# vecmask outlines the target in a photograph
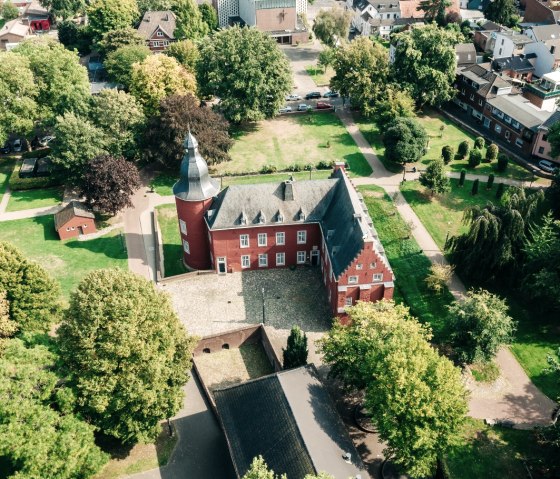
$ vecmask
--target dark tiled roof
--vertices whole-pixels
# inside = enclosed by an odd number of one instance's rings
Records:
[[[533,71],[534,67],[525,57],[519,56],[514,56],[512,57],[502,58],[494,60],[492,65],[497,71],[510,70],[521,72],[529,71]]]
[[[556,24],[550,25],[539,25],[531,27],[530,29],[533,33],[537,41],[544,41],[552,39],[560,39],[560,25]]]
[[[543,123],[542,127],[546,129],[548,129],[556,123],[560,121],[560,111],[556,111]]]
[[[55,228],[56,232],[73,218],[76,217],[90,218],[94,220],[95,216],[92,211],[83,204],[77,201],[71,201],[67,206],[60,211],[54,215]]]
[[[491,21],[487,21],[480,26],[481,29],[487,31],[498,31],[502,28],[500,25],[496,23]],[[470,7],[470,3],[469,1],[469,5]]]
[[[137,30],[140,35],[147,39],[151,38],[154,33],[159,27],[169,38],[173,39],[176,26],[176,19],[175,14],[171,11],[146,11]]]

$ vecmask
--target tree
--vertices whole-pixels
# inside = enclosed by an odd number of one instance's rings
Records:
[[[106,139],[106,149],[112,156],[123,156],[129,159],[135,158],[138,153],[137,143],[144,129],[146,120],[141,106],[133,96],[122,91],[110,89],[105,89],[92,98],[92,105],[90,113],[91,122],[97,127],[104,132]]]
[[[524,190],[511,187],[508,191],[508,195],[502,197],[501,204],[495,205],[489,202],[485,207],[474,206],[465,210],[463,217],[463,223],[468,226],[468,231],[462,235],[451,237],[448,243],[449,256],[460,272],[472,280],[485,281],[491,280],[499,275],[501,279],[512,278],[518,270],[523,248],[526,241],[528,228],[532,221],[537,207],[545,196],[542,191],[530,195],[526,195]]]
[[[474,169],[475,168],[481,164],[483,155],[481,150],[477,148],[474,148],[470,153],[468,163],[470,168]]]
[[[337,7],[327,10],[320,10],[315,19],[313,26],[313,32],[318,39],[325,45],[329,47],[333,47],[337,45],[338,42],[346,40],[348,34],[352,16],[350,12]]]
[[[69,381],[75,391],[78,409],[84,418],[108,435],[113,436],[124,443],[152,440],[157,436],[159,422],[174,415],[180,408],[183,396],[182,387],[189,379],[192,351],[196,343],[196,338],[188,336],[173,310],[168,295],[156,289],[151,282],[128,271],[104,269],[92,272],[85,276],[71,296],[69,309],[58,331],[61,356],[70,374]]]
[[[453,267],[447,264],[434,263],[430,268],[430,274],[426,277],[425,281],[429,289],[433,291],[438,294],[442,293],[445,289],[451,280],[453,273]]]
[[[62,169],[61,173],[69,184],[74,186],[79,185],[84,172],[89,161],[98,155],[106,153],[107,144],[107,138],[102,130],[94,125],[89,121],[72,113],[68,113],[63,116],[58,116],[54,129],[54,133],[57,141],[52,143],[51,152],[53,163],[57,165]]]
[[[153,55],[148,57],[140,63],[137,63],[132,66],[132,75],[130,81],[130,92],[143,106],[146,113],[151,114],[156,111],[160,101],[167,96],[175,94],[182,95],[196,92],[196,82],[194,76],[183,67],[173,58],[163,55]]]
[[[502,153],[498,154],[497,171],[501,172],[505,172],[506,171],[508,166],[509,160],[508,156]]]
[[[7,299],[7,295],[6,291],[0,291],[0,340],[11,337],[16,333],[18,328],[17,323],[10,318],[9,307],[9,302]]]
[[[88,12],[89,27],[93,34],[95,42],[99,42],[107,32],[114,30],[121,30],[132,26],[139,18],[140,14],[136,0],[93,0],[89,5],[87,12]]]
[[[449,164],[453,159],[455,153],[453,147],[449,145],[446,145],[442,147],[442,158],[443,160],[445,165]]]
[[[160,11],[171,10],[175,4],[175,0],[137,0],[137,3],[140,14],[139,16],[142,17],[146,11]]]
[[[99,449],[95,443],[94,427],[80,420],[72,414],[72,405],[67,402],[72,395],[55,372],[56,356],[45,346],[26,347],[20,339],[12,339],[5,342],[0,361],[0,452],[4,472],[8,474],[2,477],[71,479],[93,477],[107,461],[109,457]]]
[[[36,263],[28,261],[17,248],[9,243],[0,242],[0,291],[5,292],[5,298],[8,302],[9,308],[9,316],[20,332],[45,332],[49,330],[51,325],[58,321],[61,309],[60,298],[60,289],[59,284],[52,280],[43,268]]]
[[[387,50],[377,42],[372,42],[369,38],[360,36],[350,44],[346,44],[336,49],[333,64],[335,74],[331,81],[331,87],[346,97],[350,97],[352,104],[361,109],[367,116],[372,113],[375,102],[384,96],[389,68],[389,61]]]
[[[174,6],[174,12],[177,17],[175,35],[179,39],[189,39],[193,40],[205,37],[209,31],[209,27],[205,22],[195,0],[177,0]]]
[[[508,308],[505,301],[483,289],[469,291],[464,301],[454,303],[448,307],[453,328],[452,339],[456,350],[461,360],[469,363],[478,362],[487,362],[494,358],[501,346],[511,343],[517,325],[508,314]]]
[[[492,189],[492,188],[494,181],[495,177],[494,174],[490,174],[488,178],[487,183],[486,189],[488,190]]]
[[[65,20],[58,23],[57,28],[59,41],[69,50],[77,50],[79,54],[84,55],[89,54],[91,50],[92,40],[90,31],[86,25],[79,25],[71,20]]]
[[[179,63],[191,73],[195,74],[197,63],[199,59],[199,51],[197,45],[191,40],[188,39],[172,43],[165,51],[165,54],[176,59]]]
[[[479,179],[475,179],[473,182],[471,193],[472,196],[476,196],[478,194],[479,188]]]
[[[121,157],[105,156],[100,156],[89,161],[81,182],[80,194],[85,197],[88,206],[113,216],[122,209],[132,206],[131,198],[134,193],[141,185],[140,178],[137,167],[132,163]]]
[[[469,143],[466,139],[459,144],[458,150],[458,154],[464,159],[469,155],[470,147]]]
[[[218,15],[216,9],[209,3],[203,3],[198,5],[198,6],[203,22],[207,25],[209,33],[217,30],[219,26]]]
[[[61,17],[63,20],[70,19],[85,11],[86,7],[86,4],[84,0],[42,0],[41,4],[44,8],[48,9],[51,14],[55,17]]]
[[[435,193],[442,194],[450,190],[450,182],[445,171],[445,165],[442,159],[435,159],[429,163],[425,171],[420,174],[419,181],[421,185],[431,190],[432,197]]]
[[[37,102],[39,118],[47,122],[54,122],[55,118],[68,112],[83,114],[87,112],[90,96],[90,86],[87,71],[79,62],[78,53],[66,49],[61,44],[46,36],[30,38],[19,45],[13,50],[28,59],[38,90]]]
[[[106,56],[110,53],[115,51],[124,46],[146,46],[146,39],[140,35],[137,30],[129,26],[122,28],[108,31],[103,34],[101,40],[98,41],[96,46],[100,54]]]
[[[11,52],[0,52],[0,144],[3,144],[11,133],[16,133],[23,136],[29,135],[34,127],[34,123],[37,118],[37,103],[38,89],[35,83],[28,59],[18,54]]]
[[[12,20],[18,18],[19,14],[18,8],[10,1],[5,1],[0,7],[0,17],[4,19],[6,23]]]
[[[425,130],[414,118],[404,118],[397,120],[389,125],[383,138],[383,142],[385,147],[385,157],[390,161],[403,164],[418,161],[426,152],[428,138]]]
[[[215,32],[205,41],[200,50],[200,59],[198,63],[197,78],[200,91],[203,96],[215,95],[221,99],[219,107],[227,120],[237,123],[244,121],[255,121],[273,117],[284,103],[284,98],[292,89],[292,72],[286,56],[279,48],[275,40],[268,35],[254,28],[241,28],[237,26]]]
[[[504,193],[505,187],[504,183],[499,183],[498,186],[496,193],[496,197],[499,201],[501,199]]]
[[[488,146],[488,147],[486,151],[486,156],[485,158],[487,162],[491,162],[497,159],[498,158],[499,150],[498,146],[493,143]]]
[[[547,199],[556,218],[560,218],[560,171],[555,174],[550,186],[546,191],[546,195]]]
[[[306,334],[297,326],[293,326],[287,341],[287,348],[283,350],[283,365],[284,369],[296,368],[307,364],[308,351]]]
[[[494,0],[493,2],[489,2],[483,10],[484,14],[487,19],[506,26],[508,27],[512,27],[516,25],[519,19],[518,11],[514,1],[512,0]]]
[[[320,51],[318,58],[318,64],[325,68],[325,69],[330,66],[333,65],[336,55],[336,49],[328,47],[325,47],[324,49]]]
[[[222,115],[215,112],[211,108],[201,107],[198,100],[192,94],[182,95],[173,95],[166,98],[160,103],[158,115],[154,115],[149,122],[144,142],[145,146],[144,151],[149,161],[155,161],[174,171],[178,171],[182,159],[185,153],[183,143],[189,129],[198,140],[201,155],[206,159],[209,164],[215,164],[231,160],[228,152],[233,144],[228,132],[229,125]]]
[[[456,34],[439,28],[434,24],[429,24],[421,27],[414,27],[409,30],[394,35],[392,41],[395,48],[394,61],[391,67],[393,79],[399,84],[410,89],[412,96],[420,106],[426,105],[435,106],[452,99],[455,93],[453,85],[455,78],[456,60],[454,46],[457,42]]]
[[[381,439],[388,445],[384,455],[391,457],[411,475],[417,477],[430,476],[435,470],[437,458],[444,454],[462,426],[467,411],[466,394],[459,371],[450,361],[439,355],[429,342],[431,335],[429,328],[410,316],[409,309],[402,305],[396,305],[390,300],[375,303],[361,302],[347,310],[350,318],[349,324],[343,325],[339,320],[319,342],[319,349],[324,355],[324,361],[331,366],[329,374],[341,380],[346,386],[365,390],[365,405],[375,423]]]
[[[474,148],[482,150],[482,149],[484,146],[485,142],[484,138],[479,136],[480,137],[476,137],[474,143]]]
[[[464,186],[466,174],[466,170],[465,169],[461,169],[460,175],[459,184],[460,187]]]
[[[115,51],[108,54],[104,62],[105,67],[109,76],[112,80],[128,89],[130,88],[130,84],[133,67],[136,64],[141,63],[152,54],[147,46],[130,45],[119,48]]]
[[[278,476],[274,473],[274,471],[268,468],[268,466],[262,456],[258,455],[260,456],[254,458],[248,471],[244,475],[242,479],[287,479],[286,475]]]
[[[422,0],[417,8],[418,11],[424,11],[424,18],[427,23],[436,21],[439,26],[446,25],[446,9],[452,5],[452,2],[449,0]]]
[[[373,111],[374,118],[377,124],[380,128],[384,128],[399,118],[413,118],[415,115],[415,103],[409,92],[400,88],[394,84],[388,84],[385,88],[384,94],[379,97],[374,106]]]

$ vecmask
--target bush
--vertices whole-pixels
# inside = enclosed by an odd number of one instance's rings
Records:
[[[483,155],[481,150],[477,148],[475,148],[470,152],[469,157],[468,163],[470,168],[476,168],[477,166],[481,164]]]
[[[475,179],[473,183],[471,194],[474,196],[478,194],[479,186],[479,179]]]
[[[464,169],[462,169],[460,173],[459,185],[460,187],[464,186],[466,174],[466,170]]]
[[[483,137],[478,137],[475,139],[474,146],[477,149],[481,149],[484,147],[485,143],[485,141]]]
[[[19,170],[21,166],[21,162],[16,162],[9,181],[9,186],[12,191],[35,189],[44,188],[61,185],[60,179],[55,174],[48,177],[24,178],[19,178]]]
[[[38,159],[46,157],[50,155],[51,151],[51,149],[47,147],[48,148],[44,148],[32,151],[27,151],[22,154],[21,157],[25,159],[28,158],[38,158]]]
[[[487,190],[493,189],[492,188],[494,181],[494,174],[490,174],[487,181],[487,187],[486,185]]]
[[[458,151],[459,156],[464,159],[469,154],[470,148],[469,142],[466,139],[459,144]]]
[[[430,268],[430,273],[425,279],[426,284],[429,289],[438,294],[444,293],[446,287],[449,283],[452,277],[454,268],[452,266],[445,264],[434,263]]]
[[[332,168],[334,162],[332,161],[328,162],[324,160],[322,160],[317,163],[316,168],[319,170],[327,170]]]
[[[277,167],[273,165],[265,165],[261,168],[260,173],[263,174],[267,174],[274,173],[277,171]]]
[[[486,160],[487,162],[491,162],[497,159],[498,158],[499,150],[498,146],[494,144],[492,144],[487,148],[486,155]]]
[[[509,161],[509,159],[506,154],[501,153],[498,155],[497,170],[497,171],[501,172],[505,172],[507,169]]]
[[[503,183],[499,183],[498,186],[496,193],[496,198],[500,200],[503,195],[505,188],[505,187]]]
[[[299,172],[303,170],[303,166],[298,164],[293,164],[289,166],[288,166],[287,170],[291,172]]]
[[[313,169],[313,165],[311,164],[307,164],[304,166],[304,170],[307,171],[311,171]]]
[[[454,151],[453,147],[449,145],[445,145],[442,149],[442,158],[445,164],[449,164],[452,160],[454,156]]]

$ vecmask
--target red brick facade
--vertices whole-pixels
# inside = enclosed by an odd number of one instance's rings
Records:
[[[65,240],[71,238],[77,237],[83,234],[89,234],[97,232],[94,219],[90,218],[85,218],[76,216],[71,219],[67,222],[59,227],[57,231],[61,240]]]

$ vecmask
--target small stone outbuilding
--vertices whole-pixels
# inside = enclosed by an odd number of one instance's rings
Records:
[[[64,240],[75,237],[96,232],[95,218],[94,213],[83,204],[77,201],[72,201],[54,216],[55,229],[59,235],[60,239]]]

